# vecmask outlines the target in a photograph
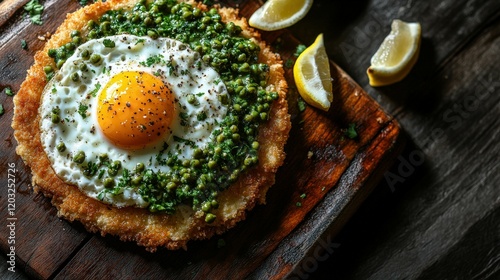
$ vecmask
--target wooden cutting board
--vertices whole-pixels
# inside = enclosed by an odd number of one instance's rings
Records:
[[[43,26],[31,25],[20,10],[12,14],[9,20],[0,27],[0,101],[6,112],[0,119],[0,186],[15,186],[15,207],[11,216],[7,210],[9,199],[6,187],[2,188],[0,199],[2,221],[15,221],[14,232],[3,226],[0,236],[1,253],[10,254],[10,246],[15,245],[16,270],[23,270],[34,278],[76,279],[80,278],[99,279],[163,279],[167,278],[236,279],[247,277],[262,279],[292,276],[303,278],[320,262],[333,252],[338,245],[332,242],[333,237],[377,184],[403,147],[400,128],[396,120],[386,114],[374,100],[342,70],[335,63],[331,63],[334,101],[329,113],[308,107],[302,113],[297,106],[297,93],[293,81],[292,70],[287,68],[286,73],[290,88],[289,103],[293,126],[286,149],[287,159],[278,172],[276,183],[268,192],[266,205],[258,206],[248,214],[247,219],[226,233],[206,241],[188,243],[188,251],[169,251],[161,249],[152,254],[132,243],[122,242],[111,236],[104,237],[86,232],[80,224],[59,219],[49,200],[31,190],[31,172],[15,153],[16,142],[10,125],[13,111],[12,97],[3,93],[7,86],[17,91],[33,61],[33,54],[43,47],[44,41],[64,19],[62,15],[80,8],[78,1],[47,0],[45,6]],[[265,32],[262,37],[281,54],[284,61],[296,59],[293,54],[299,43],[288,30],[276,32]],[[239,1],[240,14],[248,17],[259,5],[257,1]],[[353,124],[359,136],[353,139],[346,136],[346,131]],[[21,49],[21,40],[27,40],[28,50]],[[225,4],[235,6],[235,0]]]

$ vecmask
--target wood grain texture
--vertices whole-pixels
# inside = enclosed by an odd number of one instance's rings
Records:
[[[311,213],[267,256],[270,261],[263,267],[275,272],[280,271],[273,263],[288,264],[289,269],[296,263],[291,279],[456,279],[500,279],[500,242],[498,190],[499,179],[499,99],[500,62],[498,55],[500,2],[493,0],[482,1],[474,0],[414,1],[378,0],[340,1],[316,0],[308,16],[289,30],[303,43],[311,43],[319,31],[324,33],[329,56],[402,124],[410,141],[387,174],[401,175],[401,180],[390,185],[385,178],[335,238],[336,226],[324,230],[323,221],[346,222],[333,216]],[[369,64],[369,59],[388,32],[392,18],[421,22],[423,29],[423,41],[420,59],[411,74],[399,84],[375,89],[368,86],[365,70]],[[56,27],[61,19],[49,13],[44,14],[44,27],[31,26],[17,11],[12,20],[0,29],[0,91],[8,84],[15,89],[24,78],[25,70],[31,65],[33,52],[44,43],[36,38],[43,34],[47,26]],[[115,239],[91,236],[80,243],[77,252],[91,252],[93,247],[98,246],[92,254],[97,260],[107,260],[99,254],[104,252],[106,257],[122,260],[121,267],[135,265],[130,271],[141,271],[147,276],[166,276],[145,269],[162,267],[168,272],[178,272],[177,266],[188,258],[184,251],[169,257],[145,254],[138,248],[131,248]],[[222,236],[228,245],[216,251],[217,239],[193,244],[195,252],[201,252],[204,246],[217,253],[199,255],[194,261],[212,256],[212,264],[225,260],[225,250],[231,250],[246,227],[239,225],[233,233]],[[3,126],[3,120],[12,116],[10,98],[0,92],[0,101],[8,111],[1,118],[0,180],[5,178],[2,167],[13,158],[11,131]],[[28,194],[18,195],[19,203],[36,204],[35,217],[45,217],[50,210],[42,210],[47,200],[32,202],[35,198]],[[468,96],[478,93],[485,97],[473,112],[465,111],[464,104],[472,104]],[[329,194],[313,210],[340,204]],[[1,279],[25,279],[24,275],[1,270]],[[407,166],[403,162],[415,159],[415,155],[424,155],[424,163]],[[52,274],[83,276],[76,271],[60,268]],[[21,51],[18,34],[29,42],[29,51]],[[198,264],[188,276],[202,276],[206,269],[197,273]],[[262,212],[251,212],[248,219],[258,219]],[[261,269],[250,276],[267,276]],[[134,264],[127,259],[131,256],[140,257]],[[343,179],[331,193],[343,188]],[[28,182],[29,178],[20,175],[19,182]],[[235,6],[243,2],[230,0],[228,4]],[[122,275],[117,268],[109,270],[116,275]],[[246,251],[241,246],[235,249],[243,255]],[[67,5],[79,6],[75,1],[67,1]],[[72,228],[76,227],[63,221],[56,221]],[[88,266],[95,267],[95,263],[85,262]],[[75,260],[70,267],[79,267]],[[69,259],[61,262],[64,267]],[[57,224],[55,219],[49,227]]]
[[[326,274],[335,279],[448,279],[499,279],[500,273],[499,188],[499,123],[500,61],[498,56],[500,41],[500,3],[496,1],[440,1],[440,5],[456,12],[452,15],[446,12],[440,14],[420,8],[421,2],[407,1],[413,3],[406,11],[422,19],[421,23],[426,26],[420,59],[410,76],[401,83],[385,88],[371,90],[363,80],[366,74],[349,72],[386,108],[393,112],[409,135],[410,143],[390,172],[401,177],[401,181],[390,186],[385,179],[374,194],[332,242],[340,244],[329,260],[322,262],[311,276],[323,279]],[[386,7],[386,14],[396,14],[406,2],[387,1],[387,5],[373,8],[380,11]],[[416,155],[424,156],[425,160],[403,171],[403,163]],[[371,20],[372,13],[362,13],[360,29]],[[355,39],[356,26],[345,29]],[[366,48],[367,53],[375,53],[376,45]],[[330,56],[341,62],[343,54]],[[345,68],[354,68],[362,63],[358,62]],[[375,14],[375,19],[384,17]]]
[[[405,191],[392,206],[396,213],[386,225],[375,230],[378,244],[363,254],[366,259],[355,261],[356,265],[349,269],[343,268],[342,276],[357,279],[383,279],[389,272],[397,278],[416,279],[445,279],[443,266],[452,269],[451,275],[460,275],[465,279],[496,279],[500,272],[499,258],[500,254],[498,222],[492,224],[490,220],[499,218],[500,196],[499,181],[499,129],[500,110],[499,85],[500,71],[498,56],[500,43],[500,21],[497,20],[444,66],[442,71],[427,84],[428,89],[439,87],[442,97],[434,110],[424,115],[417,112],[402,112],[399,119],[411,135],[416,148],[402,155],[408,159],[413,151],[420,151],[427,156],[420,167],[417,176],[411,180],[412,188]],[[405,188],[406,184],[397,186],[398,189]],[[393,231],[398,223],[405,223]],[[464,253],[461,258],[456,255],[460,252]]]
[[[399,125],[344,72],[337,65],[331,64],[334,83],[334,108],[327,113],[309,107],[303,112],[298,111],[296,102],[297,94],[293,87],[290,68],[287,74],[291,88],[290,103],[294,126],[287,149],[288,157],[285,165],[279,171],[276,184],[268,194],[268,204],[257,208],[249,214],[247,220],[219,238],[190,244],[188,252],[182,251],[171,252],[164,250],[151,254],[133,244],[121,242],[113,237],[101,237],[84,232],[78,223],[70,224],[57,218],[55,210],[46,199],[29,192],[29,171],[15,154],[10,120],[12,116],[11,100],[3,95],[1,101],[8,110],[1,120],[1,137],[8,140],[2,144],[1,165],[15,161],[18,169],[16,184],[25,191],[17,193],[16,214],[20,217],[16,237],[16,255],[19,267],[32,277],[44,279],[102,278],[109,279],[133,277],[153,278],[164,278],[166,274],[171,278],[213,278],[244,277],[252,273],[276,277],[290,274],[293,268],[305,257],[321,236],[338,230],[369,193],[398,152],[401,146]],[[0,60],[0,84],[17,90],[24,77],[24,73],[31,63],[33,52],[42,47],[42,36],[46,36],[46,32],[53,32],[62,19],[62,12],[77,9],[77,3],[56,9],[56,0],[45,3],[46,8],[43,29],[26,23],[25,19],[14,18],[1,29],[3,43],[0,50],[3,54]],[[292,56],[299,42],[290,33],[286,32],[262,34],[267,41],[279,48],[284,60],[296,58]],[[281,250],[290,246],[289,240],[298,241],[308,239],[299,249],[300,253],[275,266],[274,258],[279,257]],[[249,16],[257,7],[256,2],[250,1],[240,5],[242,15]],[[359,137],[355,139],[346,138],[344,134],[349,124],[355,124]],[[28,40],[28,52],[20,48],[20,39]],[[6,234],[0,240],[2,251],[7,252]],[[218,249],[217,244],[221,237],[227,245]],[[314,227],[299,226],[307,221],[312,221]],[[3,170],[0,174],[0,180],[6,180],[7,174]],[[6,195],[0,198],[0,205],[6,205]],[[273,267],[273,271],[268,271],[267,267]],[[313,238],[305,238],[312,233]]]
[[[8,21],[17,10],[28,2],[28,0],[5,0],[0,3],[0,26],[3,26],[6,21]]]

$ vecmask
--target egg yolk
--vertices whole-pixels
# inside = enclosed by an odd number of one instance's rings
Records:
[[[142,148],[163,138],[165,132],[169,131],[174,115],[175,108],[173,95],[168,87],[164,84],[162,80],[148,73],[136,71],[126,71],[115,75],[109,81],[102,90],[98,99],[97,114],[98,120],[101,130],[107,139],[117,146],[129,150]]]

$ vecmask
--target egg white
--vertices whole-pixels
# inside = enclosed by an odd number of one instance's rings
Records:
[[[82,172],[81,164],[73,162],[73,156],[80,151],[84,151],[86,155],[86,162],[96,162],[100,154],[106,153],[111,161],[117,160],[121,162],[122,168],[115,178],[117,182],[123,175],[123,169],[133,170],[137,163],[143,163],[154,171],[168,172],[170,167],[158,161],[157,155],[162,151],[162,155],[174,154],[180,159],[192,159],[194,148],[185,143],[193,142],[201,149],[213,141],[212,132],[219,129],[221,123],[227,112],[227,105],[222,104],[217,97],[228,94],[226,88],[215,70],[204,64],[197,53],[181,42],[167,38],[152,39],[148,37],[140,37],[129,35],[118,35],[89,41],[78,47],[73,54],[65,63],[44,90],[39,111],[41,116],[40,124],[42,145],[57,175],[66,182],[77,186],[87,195],[101,200],[119,207],[128,206],[146,207],[148,204],[135,188],[127,188],[120,194],[101,194],[104,189],[103,179],[96,176],[86,177]],[[164,139],[143,149],[135,150],[128,150],[120,148],[107,141],[100,129],[97,119],[98,96],[112,76],[124,71],[142,71],[160,77],[173,93],[175,98],[176,114],[170,128],[171,133],[165,133]],[[94,65],[81,57],[84,50],[101,55],[103,61],[98,65]],[[57,106],[60,110],[61,123],[52,123],[51,118],[52,110]],[[196,94],[200,103],[195,105],[189,104],[185,98],[190,94]],[[60,152],[55,148],[62,141],[66,147],[65,152]],[[112,40],[116,47],[109,48],[104,45],[104,40]],[[148,58],[159,57],[162,62],[150,64]],[[76,83],[71,78],[72,73],[77,73],[80,78]],[[207,117],[202,121],[196,117],[203,112]],[[79,70],[82,63],[87,65],[88,71]],[[88,110],[81,110],[83,117],[78,111],[86,106]],[[181,122],[180,113],[183,114],[183,126]]]

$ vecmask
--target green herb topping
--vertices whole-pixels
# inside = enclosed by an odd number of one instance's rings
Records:
[[[32,23],[39,25],[42,25],[43,23],[41,19],[41,16],[44,9],[44,6],[40,4],[38,0],[31,0],[31,1],[27,3],[24,7],[24,9],[28,14]]]
[[[76,47],[86,41],[121,34],[129,34],[139,36],[148,36],[152,38],[167,37],[181,41],[200,54],[201,60],[218,72],[228,91],[228,96],[220,96],[221,103],[228,106],[228,113],[221,124],[222,128],[214,131],[211,137],[212,141],[205,148],[198,148],[194,142],[174,136],[174,140],[194,148],[193,158],[180,160],[175,151],[166,153],[167,145],[139,169],[131,170],[112,166],[113,158],[107,163],[93,162],[89,159],[79,165],[87,176],[99,176],[106,188],[98,195],[98,199],[104,200],[106,196],[120,194],[127,188],[136,189],[149,204],[149,210],[153,212],[160,211],[173,213],[179,204],[192,205],[193,209],[205,212],[205,221],[210,224],[217,218],[211,211],[218,208],[218,194],[234,183],[243,172],[257,164],[259,143],[257,137],[260,124],[268,120],[271,105],[278,97],[278,93],[265,90],[270,66],[258,62],[260,47],[251,40],[240,36],[242,29],[233,23],[224,24],[216,9],[203,11],[186,3],[178,3],[174,0],[157,0],[150,3],[142,1],[130,10],[113,10],[106,13],[98,20],[88,22],[83,31],[72,34],[73,41],[57,49],[50,49],[48,55],[53,58],[58,69],[73,54]],[[152,56],[140,63],[144,66],[156,64],[164,64],[174,75],[177,67],[160,56]],[[149,167],[151,162],[169,166],[172,170],[168,172],[155,171]],[[82,58],[98,64],[102,59],[89,53],[82,54]],[[78,111],[85,119],[88,106],[81,103]],[[187,115],[182,110],[179,114],[181,125],[186,125]],[[197,92],[193,92],[191,99],[194,107],[199,102]],[[197,121],[207,119],[206,113],[202,112],[196,115]],[[90,93],[95,97],[100,85]]]

